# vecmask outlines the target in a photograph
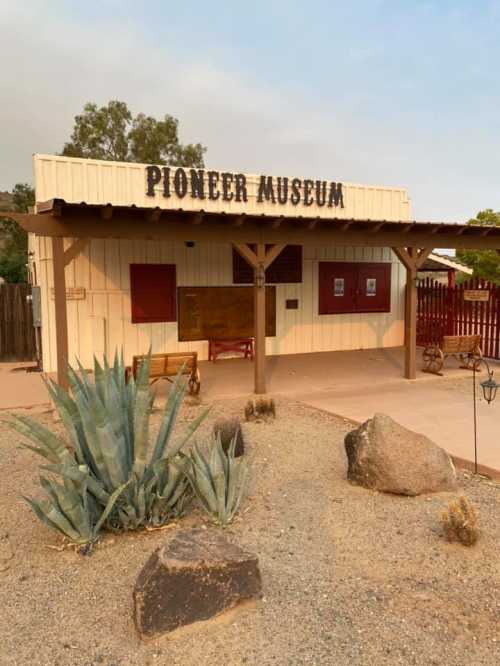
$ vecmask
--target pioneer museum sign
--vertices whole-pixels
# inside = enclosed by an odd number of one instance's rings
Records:
[[[174,195],[180,199],[187,197],[198,200],[247,202],[249,195],[247,175],[240,173],[222,172],[211,170],[162,167],[153,165],[146,167],[146,195],[153,198],[159,192],[163,198],[167,199]],[[268,203],[285,205],[289,203],[295,206],[344,207],[342,184],[331,181],[269,176],[262,175],[258,177],[255,195],[256,203]]]

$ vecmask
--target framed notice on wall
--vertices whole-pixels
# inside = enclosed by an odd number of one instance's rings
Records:
[[[226,286],[228,287],[179,287],[178,292],[178,315],[179,341],[188,341],[218,339],[229,339],[254,337],[254,287]],[[272,286],[266,286],[266,336],[271,337],[276,336],[276,288]]]

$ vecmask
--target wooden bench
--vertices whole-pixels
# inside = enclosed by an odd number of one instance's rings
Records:
[[[220,339],[210,339],[208,356],[209,360],[215,362],[218,355],[229,352],[243,354],[244,358],[253,359],[254,355],[254,338],[248,338]]]
[[[188,390],[191,395],[196,395],[199,393],[201,384],[200,379],[200,373],[198,367],[197,352],[181,352],[177,353],[168,353],[152,354],[150,358],[150,377],[152,384],[161,379],[172,382],[171,377],[176,376],[184,365],[183,375],[189,375],[188,386]],[[132,367],[126,368],[126,374],[127,380],[131,372],[136,377],[140,366],[143,361],[148,358],[148,355],[137,355],[133,357]]]
[[[453,356],[461,363],[460,367],[469,370],[478,369],[480,365],[482,357],[481,344],[481,335],[448,335],[443,337],[441,345],[432,345],[428,346],[424,349],[423,356],[424,366],[423,371],[435,374],[442,375],[441,371],[446,357]]]

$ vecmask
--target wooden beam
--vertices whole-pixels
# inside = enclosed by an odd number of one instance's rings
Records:
[[[161,216],[161,212],[162,212],[161,208],[157,207],[156,207],[146,212],[145,216],[147,221],[153,223],[154,223],[158,222]]]
[[[67,390],[69,386],[67,373],[68,361],[68,336],[67,317],[66,294],[65,271],[63,242],[63,238],[56,237],[52,239],[53,269],[55,311],[56,346],[57,368],[57,380],[60,386]]]
[[[421,248],[419,252],[415,262],[417,271],[421,268],[429,256],[433,251],[433,247],[428,247],[426,248]]]
[[[411,268],[413,264],[412,259],[409,253],[406,248],[402,247],[392,247],[393,252],[397,255],[398,258],[401,262],[407,268]]]
[[[375,233],[379,231],[385,224],[386,222],[384,221],[382,221],[375,224],[369,228],[370,233]]]
[[[407,246],[411,237],[411,245],[418,247],[500,250],[500,228],[492,228],[487,236],[481,235],[485,228],[459,236],[445,229],[451,225],[442,225],[441,233],[430,233],[433,227],[425,225],[416,225],[410,236],[401,233],[399,225],[389,222],[377,233],[367,234],[366,228],[351,229],[347,228],[343,231],[337,221],[322,225],[313,232],[287,218],[278,229],[272,229],[271,225],[256,222],[254,216],[248,215],[243,227],[230,227],[215,216],[210,224],[186,225],[186,214],[162,210],[162,216],[169,224],[152,224],[144,221],[144,211],[120,210],[109,223],[104,224],[98,215],[83,211],[78,217],[66,217],[65,213],[58,219],[49,214],[33,214],[5,213],[4,217],[15,219],[26,231],[42,236],[141,239],[176,241],[252,243],[310,245],[332,245],[346,247],[398,247]],[[345,221],[344,226],[348,227],[352,222]]]
[[[284,217],[282,216],[275,218],[271,224],[271,225],[273,229],[277,229],[280,227],[284,220]]]
[[[248,245],[244,244],[237,244],[233,243],[233,246],[240,255],[246,260],[249,265],[255,269],[258,264],[258,259],[256,253],[254,253]]]
[[[246,218],[246,215],[243,214],[238,216],[232,221],[232,225],[235,227],[239,227],[243,226],[244,223]]]
[[[316,218],[314,218],[309,221],[306,228],[310,231],[314,229],[318,224],[320,222],[320,218],[318,217]]]
[[[265,278],[265,269],[266,253],[265,244],[259,242],[256,249],[256,256],[257,262],[254,268],[254,328],[255,346],[254,369],[254,392],[258,394],[266,393],[265,360],[266,330],[266,301]]]
[[[113,207],[111,204],[107,204],[101,208],[100,213],[101,219],[106,220],[111,220],[113,215]]]
[[[88,244],[89,240],[88,238],[80,238],[75,240],[69,248],[64,251],[63,260],[64,258],[64,266],[67,266],[76,256],[81,253],[87,244]]]
[[[202,211],[195,213],[190,219],[190,224],[194,225],[198,225],[201,224],[205,215],[203,211]]]
[[[265,257],[264,268],[267,269],[270,265],[276,258],[286,246],[286,244],[276,244],[266,253]]]

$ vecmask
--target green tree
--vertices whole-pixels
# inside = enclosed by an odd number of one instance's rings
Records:
[[[473,269],[474,276],[499,284],[500,284],[500,255],[494,250],[457,250],[457,257],[462,261]],[[500,226],[500,212],[496,212],[491,209],[486,209],[479,212],[476,217],[469,220],[467,224],[474,225],[479,225],[483,226],[488,225]]]
[[[2,246],[0,250],[0,276],[7,282],[11,283],[22,282],[26,282],[27,278],[26,266],[28,245],[26,232],[14,221],[8,218],[2,218],[0,222],[1,235],[3,240]],[[28,212],[30,207],[34,206],[35,200],[34,190],[29,184],[17,183],[12,190],[12,209],[17,212],[25,213]]]
[[[76,116],[73,131],[69,141],[65,144],[62,152],[65,156],[156,164],[168,164],[202,168],[204,164],[204,154],[206,149],[199,143],[182,145],[179,141],[178,132],[178,120],[168,114],[161,121],[141,113],[133,117],[126,104],[119,101],[112,101],[99,109],[95,103],[86,103],[82,114]]]

